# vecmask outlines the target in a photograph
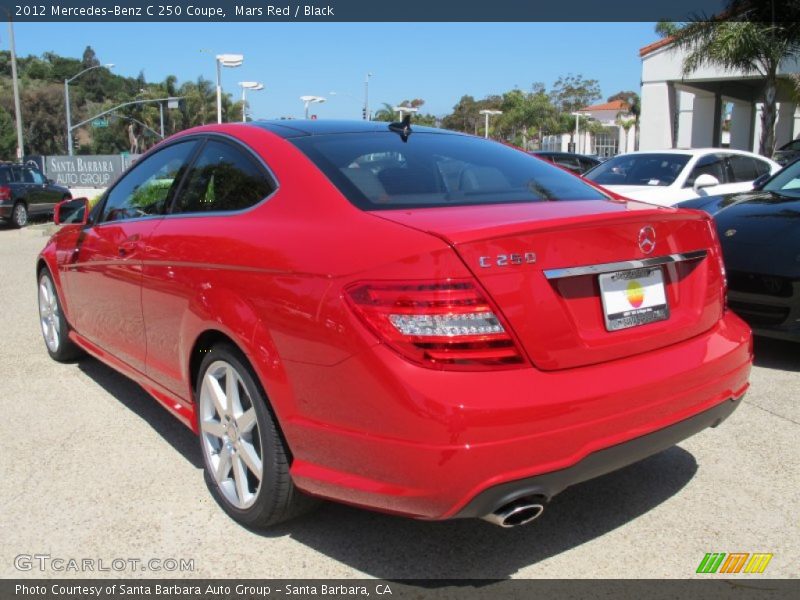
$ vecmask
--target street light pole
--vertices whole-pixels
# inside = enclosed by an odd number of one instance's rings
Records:
[[[485,109],[480,111],[479,110],[479,114],[485,115],[485,130],[484,135],[485,139],[488,139],[489,121],[490,115],[499,115],[503,114],[502,111],[498,110],[489,109]]]
[[[323,97],[317,96],[307,95],[305,96],[301,96],[300,99],[304,104],[305,115],[305,119],[309,119],[309,108],[310,104],[315,103],[323,103],[327,100]]]
[[[12,71],[12,80],[15,111],[17,142],[17,160],[22,161],[24,154],[23,134],[22,125],[21,105],[19,93],[19,88],[16,57],[13,25],[10,16],[8,23],[10,52]]]
[[[369,103],[369,79],[373,74],[370,72],[368,72],[365,77],[365,87],[364,106],[364,110],[363,119],[368,121],[372,119],[370,118]]]
[[[247,108],[246,93],[248,89],[255,91],[259,91],[264,89],[264,85],[259,82],[253,81],[247,81],[243,82],[239,82],[239,85],[242,89],[242,123],[246,123],[247,119]]]
[[[573,112],[572,115],[576,117],[575,134],[575,142],[574,151],[577,155],[579,148],[579,121],[581,114],[580,112]]]
[[[222,124],[222,100],[221,77],[221,70],[223,66],[231,68],[241,66],[244,58],[242,54],[221,54],[216,56],[216,92],[217,116],[218,124]]]
[[[67,149],[69,157],[73,155],[73,142],[71,132],[74,129],[71,124],[71,108],[69,96],[69,83],[87,72],[97,68],[104,67],[109,69],[114,67],[114,63],[109,63],[104,65],[97,65],[84,69],[72,77],[64,79],[65,100],[67,131]]]

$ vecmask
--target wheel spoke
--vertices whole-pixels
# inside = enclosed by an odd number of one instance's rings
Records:
[[[201,428],[203,432],[211,435],[217,438],[222,438],[225,434],[225,429],[220,422],[212,419],[208,419],[201,422]]]
[[[231,456],[229,447],[227,445],[223,445],[218,455],[218,463],[214,475],[217,482],[221,483],[226,479],[231,467]]]
[[[256,451],[254,446],[248,442],[241,440],[239,444],[239,455],[250,471],[260,480],[262,479],[262,462]]]
[[[228,404],[226,396],[220,385],[218,380],[209,372],[205,376],[205,383],[214,405],[217,412],[220,417],[224,416],[228,414]]]
[[[231,416],[238,416],[243,412],[239,392],[239,382],[237,372],[230,366],[228,366],[225,372],[226,384],[225,394],[227,398],[227,405]]]
[[[232,467],[237,493],[240,503],[244,504],[247,501],[249,494],[247,478],[245,468],[239,455],[238,454],[232,457]]]
[[[240,433],[244,434],[250,432],[256,424],[256,418],[255,409],[251,407],[235,420],[239,429]]]

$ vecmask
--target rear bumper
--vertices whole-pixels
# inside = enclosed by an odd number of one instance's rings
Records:
[[[746,390],[752,359],[752,341],[749,327],[730,311],[715,327],[699,336],[661,349],[601,364],[546,373],[533,368],[482,373],[438,371],[412,366],[381,345],[329,368],[288,362],[284,365],[293,384],[294,404],[301,410],[280,420],[294,457],[291,474],[298,487],[308,493],[360,506],[425,519],[442,519],[469,516],[483,510],[497,494],[526,492],[526,484],[542,485],[548,497],[568,485],[646,457],[720,420]]]
[[[477,496],[455,515],[456,518],[482,517],[502,506],[520,498],[537,496],[549,499],[568,487],[617,470],[664,450],[709,427],[716,427],[729,416],[739,406],[742,396],[721,403],[694,416],[664,428],[621,444],[595,452],[571,467],[557,471],[529,478],[501,484],[486,490]]]

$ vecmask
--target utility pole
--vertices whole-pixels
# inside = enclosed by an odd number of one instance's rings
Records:
[[[369,104],[369,80],[373,73],[368,72],[365,77],[365,93],[364,100],[363,119],[368,121],[372,119],[370,117]]]
[[[22,162],[24,155],[23,134],[21,108],[18,78],[13,25],[9,14],[8,28],[9,32],[9,39],[12,73],[13,91],[16,119],[17,147],[17,159]]]

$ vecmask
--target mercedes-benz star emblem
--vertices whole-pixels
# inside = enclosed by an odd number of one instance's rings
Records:
[[[651,226],[645,226],[639,231],[638,242],[640,250],[645,254],[649,254],[654,251],[656,244],[656,234],[654,228]]]

